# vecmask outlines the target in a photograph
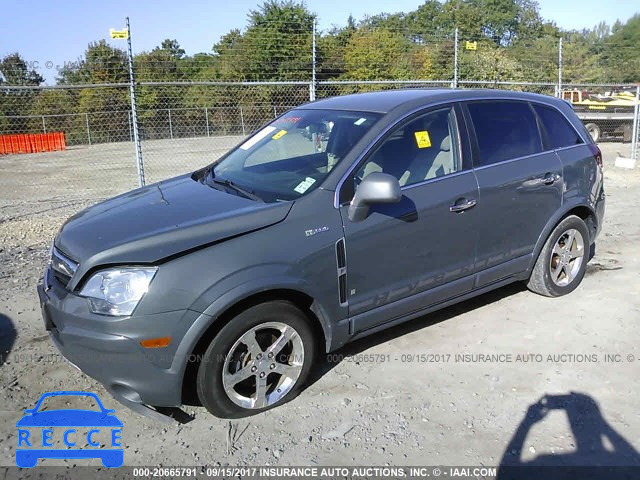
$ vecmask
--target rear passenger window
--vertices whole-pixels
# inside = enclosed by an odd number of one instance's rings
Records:
[[[527,102],[494,101],[492,102],[474,102],[467,105],[473,124],[478,142],[480,158],[476,160],[476,167],[493,164],[499,162],[542,152],[542,144],[534,114]]]
[[[573,127],[563,115],[553,108],[534,104],[534,108],[542,123],[546,132],[550,148],[559,148],[572,146],[582,144],[582,140]]]

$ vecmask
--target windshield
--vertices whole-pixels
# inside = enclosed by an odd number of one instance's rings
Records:
[[[267,202],[294,200],[318,187],[329,173],[344,157],[381,116],[381,114],[331,110],[312,110],[299,109],[293,110],[256,132],[237,148],[211,168],[203,180],[210,185],[246,197]]]

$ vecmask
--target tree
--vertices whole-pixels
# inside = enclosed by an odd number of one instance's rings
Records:
[[[618,22],[611,29],[612,34],[604,39],[602,47],[602,61],[611,76],[611,81],[618,82],[640,82],[640,14],[636,14],[623,25]]]
[[[444,23],[444,9],[442,4],[436,0],[427,0],[414,11],[407,14],[406,18],[408,31],[414,35],[429,36],[446,34],[450,35],[451,31],[443,31]]]
[[[214,47],[214,52],[220,57],[224,72],[238,79],[254,81],[271,80],[305,80],[309,78],[311,59],[311,48],[314,17],[303,4],[290,1],[280,1],[272,0],[264,3],[256,10],[249,11],[248,26],[245,32],[233,31],[223,37]],[[234,62],[230,66],[228,62]]]
[[[223,36],[218,43],[213,46],[214,55],[217,60],[218,70],[217,68],[218,75],[213,75],[220,79],[228,81],[241,80],[245,77],[247,68],[244,59],[244,53],[247,47],[245,39],[240,29],[233,29]]]
[[[567,83],[576,82],[606,82],[611,80],[607,78],[601,59],[597,52],[601,49],[602,40],[598,36],[597,32],[593,30],[583,30],[582,32],[574,31],[563,33],[563,52],[562,56],[563,66],[563,82]]]
[[[144,52],[135,56],[134,61],[134,65],[136,69],[136,81],[178,81],[183,79],[181,73],[180,66],[186,53],[180,46],[177,40],[165,39],[159,47],[155,47],[151,52]]]
[[[26,117],[34,102],[40,92],[31,89],[17,90],[0,89],[0,133],[23,133],[31,131],[33,122]],[[37,86],[43,82],[43,78],[34,69],[29,67],[26,61],[17,52],[6,56],[0,62],[0,86]]]
[[[103,40],[89,43],[83,58],[79,58],[77,62],[71,64],[67,64],[59,70],[59,75],[57,79],[57,84],[106,83],[121,83],[128,82],[128,63],[127,54],[122,50],[112,47]]]
[[[159,51],[167,52],[170,56],[178,60],[184,57],[185,53],[185,50],[181,48],[177,40],[173,39],[165,39],[161,44],[161,46],[153,49],[154,52]]]
[[[0,85],[26,86],[31,85],[40,85],[44,80],[42,76],[37,73],[35,69],[29,67],[26,61],[17,52],[6,56],[0,61]]]
[[[509,56],[508,49],[496,46],[495,43],[485,40],[477,44],[477,50],[473,51],[464,51],[460,59],[460,77],[464,79],[470,79],[482,81],[506,81],[510,80],[517,81],[524,80],[522,68],[521,64]]]
[[[344,56],[345,49],[354,34],[357,30],[355,19],[350,15],[347,20],[347,25],[341,28],[335,26],[326,33],[320,35],[317,41],[317,49],[316,58],[317,65],[316,74],[318,80],[328,80],[339,77],[345,73]]]
[[[411,63],[409,55],[411,45],[406,36],[385,28],[378,29],[360,28],[351,38],[345,48],[344,57],[346,72],[343,77],[347,79],[360,80],[411,79]]]

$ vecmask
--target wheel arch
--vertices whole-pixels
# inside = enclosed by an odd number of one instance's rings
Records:
[[[549,236],[560,222],[569,216],[576,215],[584,221],[587,227],[589,234],[589,245],[591,244],[598,227],[596,214],[593,208],[585,203],[574,202],[566,205],[550,219],[537,241],[533,253],[529,267],[527,271],[527,275],[531,272],[540,253]]]
[[[241,312],[253,306],[263,303],[280,300],[290,302],[299,308],[306,316],[313,330],[318,346],[328,349],[331,341],[331,325],[322,306],[308,293],[298,288],[290,287],[273,288],[251,291],[227,305],[217,315],[209,317],[209,322],[203,327],[198,328],[197,340],[190,342],[188,360],[185,365],[182,376],[182,391],[181,395],[183,403],[188,404],[199,403],[196,390],[196,379],[201,359],[208,346],[215,336],[227,323]]]

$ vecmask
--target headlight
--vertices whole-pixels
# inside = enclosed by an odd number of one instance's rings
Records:
[[[80,292],[81,296],[87,297],[91,311],[98,314],[114,316],[130,316],[147,290],[158,268],[141,268],[114,268],[101,271],[93,275],[84,286]]]

